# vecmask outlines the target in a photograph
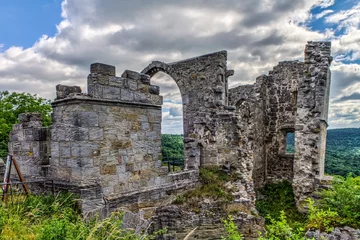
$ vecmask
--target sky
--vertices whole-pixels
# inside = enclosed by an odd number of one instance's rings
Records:
[[[268,73],[281,60],[303,60],[304,47],[307,41],[331,41],[333,60],[331,68],[332,72],[329,119],[329,128],[360,127],[360,0],[354,0],[195,0],[19,0],[0,0],[0,91],[6,90],[36,94],[47,99],[55,99],[55,85],[60,84],[81,86],[86,93],[86,80],[91,62],[100,62],[115,65],[119,77],[125,69],[140,71],[152,61],[172,62],[221,50],[228,50],[228,67],[235,70],[235,75],[229,78],[230,87],[254,83],[257,76]],[[164,98],[162,132],[167,133],[182,133],[182,109],[180,93],[174,81],[165,74],[159,73],[150,80],[152,84],[159,85]]]

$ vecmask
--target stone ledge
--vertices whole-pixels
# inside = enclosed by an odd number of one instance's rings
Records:
[[[130,102],[118,100],[107,99],[89,98],[90,97],[75,96],[75,97],[63,99],[56,100],[50,104],[54,107],[68,105],[85,103],[94,104],[104,105],[119,106],[127,106],[143,108],[148,108],[161,109],[161,105],[156,105],[144,103],[136,102]]]

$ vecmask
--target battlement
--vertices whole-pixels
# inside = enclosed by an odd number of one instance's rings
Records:
[[[156,105],[162,105],[162,96],[160,96],[160,87],[150,84],[150,76],[130,70],[125,70],[121,77],[117,77],[115,74],[116,70],[114,66],[100,63],[93,63],[90,67],[90,73],[88,77],[87,85],[88,93],[82,93],[80,86],[73,86],[57,85],[56,90],[57,100],[81,97],[85,100],[88,99],[93,99],[116,100],[123,102],[136,103],[142,103]]]

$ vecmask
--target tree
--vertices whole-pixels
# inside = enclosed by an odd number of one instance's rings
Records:
[[[2,91],[0,94],[0,157],[6,157],[8,152],[8,148],[9,134],[14,124],[18,123],[18,115],[22,113],[31,112],[38,112],[42,114],[43,120],[43,126],[49,126],[51,122],[51,113],[52,109],[49,101],[36,95],[32,95],[28,93],[18,93],[14,92]]]

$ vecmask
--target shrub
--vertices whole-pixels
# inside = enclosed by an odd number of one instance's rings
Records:
[[[307,228],[314,229],[314,230],[318,229],[321,231],[331,232],[333,230],[333,226],[336,226],[338,221],[339,221],[338,213],[330,210],[330,209],[326,210],[318,208],[314,205],[314,201],[313,200],[309,198],[308,201],[309,205],[308,206],[309,210],[308,211],[308,215]]]
[[[323,209],[330,209],[330,210],[338,213],[339,219],[338,225],[342,225],[343,226],[347,225],[356,228],[360,228],[360,177],[353,177],[350,173],[346,178],[340,177],[334,177],[331,188],[320,192],[321,199],[320,202],[320,208]]]
[[[287,220],[286,216],[284,211],[280,211],[279,219],[275,219],[270,216],[267,217],[267,218],[269,222],[266,226],[266,237],[260,237],[259,240],[277,240],[281,239],[292,240],[304,240],[304,229],[300,227],[292,228]]]
[[[293,190],[291,184],[286,181],[282,181],[277,183],[266,184],[262,190],[260,190],[260,194],[258,194],[258,198],[256,201],[256,207],[259,212],[260,216],[266,217],[266,223],[269,223],[270,219],[274,219],[276,220],[280,218],[281,211],[284,211],[285,216],[286,216],[290,226],[295,227],[300,224],[305,222],[306,218],[304,214],[298,212],[294,198]]]
[[[242,240],[243,238],[242,234],[239,233],[237,227],[233,221],[233,217],[230,215],[229,214],[228,218],[223,220],[224,227],[227,233],[227,237],[222,237],[222,240]]]

